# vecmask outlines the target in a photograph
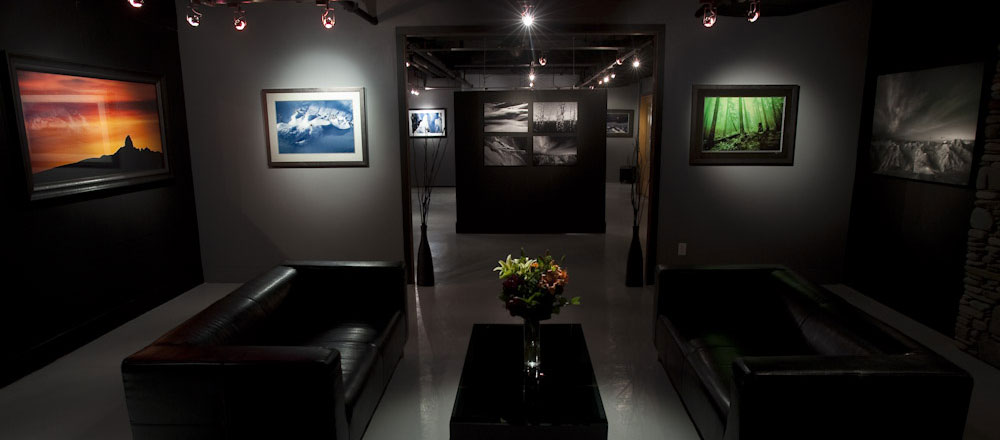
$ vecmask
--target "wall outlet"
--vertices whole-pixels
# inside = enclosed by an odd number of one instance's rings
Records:
[[[679,242],[677,246],[677,255],[680,256],[686,256],[687,252],[687,243],[685,242]]]

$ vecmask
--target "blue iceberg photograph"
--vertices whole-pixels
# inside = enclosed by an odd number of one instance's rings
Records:
[[[279,154],[351,153],[355,153],[355,138],[353,106],[353,100],[310,100],[306,101],[276,101],[275,106],[276,123]]]

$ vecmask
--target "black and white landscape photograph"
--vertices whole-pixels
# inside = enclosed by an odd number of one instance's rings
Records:
[[[533,165],[540,166],[566,166],[575,165],[577,161],[577,154],[578,146],[576,136],[533,136]]]
[[[535,133],[575,133],[577,121],[577,102],[535,102],[533,105],[533,128]]]
[[[528,132],[528,103],[506,102],[488,102],[484,104],[484,131],[493,133],[502,132]]]
[[[486,136],[484,140],[484,166],[526,166],[528,162],[528,138],[515,136]]]
[[[873,172],[885,175],[947,184],[966,185],[969,180],[979,111],[982,75],[982,64],[976,63],[878,76],[875,101],[871,150]]]

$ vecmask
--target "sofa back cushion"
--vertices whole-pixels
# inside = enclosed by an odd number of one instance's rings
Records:
[[[803,337],[818,354],[830,356],[841,356],[881,354],[901,354],[916,350],[918,344],[848,303],[840,297],[805,280],[789,270],[776,270],[771,275],[775,291],[783,300],[787,309],[797,323]]]
[[[665,297],[668,303],[659,305],[684,338],[690,341],[695,346],[718,347],[735,347],[741,355],[783,355],[808,354],[807,347],[798,330],[798,324],[786,308],[783,299],[774,293],[773,281],[770,277],[771,270],[750,267],[740,269],[677,271],[671,274],[670,285],[663,287],[672,291]]]
[[[270,325],[269,316],[277,310],[290,293],[296,273],[295,269],[283,266],[278,266],[248,282],[183,323],[157,340],[154,344],[183,345],[222,345],[257,344],[261,342],[261,336]]]

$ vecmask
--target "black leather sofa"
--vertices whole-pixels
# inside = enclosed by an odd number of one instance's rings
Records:
[[[654,343],[660,360],[703,440],[798,439],[866,439],[921,438],[941,440],[962,438],[973,380],[965,371],[836,296],[781,267],[733,266],[659,270],[655,306]]]
[[[278,266],[235,290],[121,363],[127,405],[134,439],[298,439],[311,438],[360,440],[402,355],[407,336],[406,285],[403,267],[398,263],[366,262],[294,262]]]

